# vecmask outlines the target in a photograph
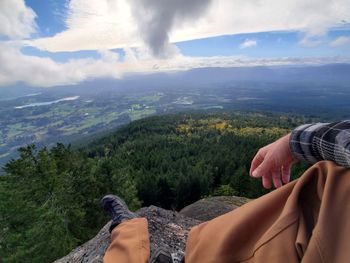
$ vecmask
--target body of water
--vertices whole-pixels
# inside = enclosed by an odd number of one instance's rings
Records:
[[[76,100],[81,96],[71,96],[73,97],[68,97],[60,99],[54,101],[44,102],[33,103],[25,105],[20,106],[16,106],[15,109],[21,109],[30,107],[43,106],[49,105],[65,101],[72,101]]]

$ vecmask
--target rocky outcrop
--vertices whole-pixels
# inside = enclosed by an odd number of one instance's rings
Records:
[[[188,217],[202,221],[207,221],[224,214],[229,212],[250,201],[250,199],[244,197],[228,196],[218,196],[216,197],[204,198],[184,208],[179,213]]]
[[[151,252],[160,246],[167,248],[172,254],[175,261],[180,261],[184,254],[186,241],[189,230],[194,226],[200,223],[228,212],[249,201],[249,199],[237,197],[214,197],[201,200],[185,208],[179,213],[152,206],[140,209],[137,214],[148,219],[151,245]],[[110,243],[110,235],[108,231],[109,223],[107,223],[94,238],[74,250],[69,254],[63,258],[59,259],[55,263],[101,263],[103,256]]]

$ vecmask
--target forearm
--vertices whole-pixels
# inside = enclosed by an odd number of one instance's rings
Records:
[[[344,121],[330,123],[324,123],[310,124],[299,126],[291,133],[290,140],[290,148],[293,154],[297,159],[311,163],[323,160],[331,160],[338,164],[346,167],[350,167],[350,120]]]

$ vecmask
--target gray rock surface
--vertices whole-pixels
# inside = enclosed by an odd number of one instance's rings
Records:
[[[185,248],[186,240],[189,230],[194,226],[200,223],[200,221],[190,218],[188,218],[176,212],[162,209],[154,206],[140,209],[137,214],[148,219],[148,225],[150,234],[151,248],[151,252],[155,250],[157,247],[161,246],[168,249],[172,254],[173,258],[179,260],[183,257]],[[110,223],[107,223],[94,238],[74,250],[69,254],[63,258],[59,259],[54,263],[98,263],[102,262],[103,256],[110,243],[110,235],[108,231]]]
[[[178,261],[183,257],[185,249],[186,241],[189,231],[192,227],[202,222],[223,214],[249,201],[249,199],[237,197],[214,197],[201,200],[185,208],[179,213],[152,206],[138,210],[137,215],[148,218],[148,225],[150,234],[151,248],[151,252],[160,246],[167,248],[171,252],[174,259]],[[98,263],[102,262],[103,256],[110,243],[110,235],[108,231],[109,223],[107,223],[94,238],[74,250],[66,256],[53,263]]]
[[[224,214],[229,212],[246,203],[250,201],[250,199],[244,197],[228,196],[218,196],[216,197],[204,198],[184,208],[179,213],[188,217],[202,221],[207,221]]]
[[[162,209],[154,206],[153,206],[139,210],[139,214],[147,218],[150,235],[151,249],[151,254],[157,247],[162,247],[168,249],[171,253],[174,259],[178,259],[179,262],[184,255],[187,237],[189,232],[192,227],[201,223],[201,221],[186,217],[176,212]]]

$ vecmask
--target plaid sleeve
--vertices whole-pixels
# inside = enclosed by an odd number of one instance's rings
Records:
[[[350,167],[350,120],[345,120],[340,122],[328,123],[307,124],[297,127],[292,133],[290,139],[290,148],[294,155],[300,160],[312,163],[322,160],[330,160],[344,167]]]

